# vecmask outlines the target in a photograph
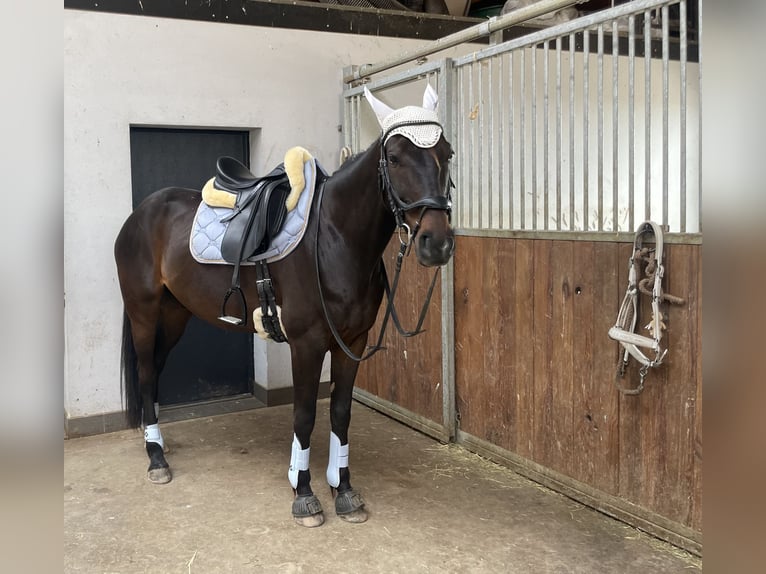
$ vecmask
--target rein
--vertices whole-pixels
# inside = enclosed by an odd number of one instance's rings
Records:
[[[398,332],[405,337],[415,336],[423,332],[422,328],[433,293],[439,268],[435,269],[417,324],[413,330],[409,331],[403,328],[396,312],[394,301],[397,290],[404,257],[409,253],[414,239],[420,228],[421,221],[428,208],[446,211],[451,220],[451,190],[455,186],[450,176],[448,183],[446,196],[430,196],[411,203],[405,203],[394,188],[389,175],[385,147],[385,141],[392,130],[406,126],[417,125],[441,125],[436,121],[411,121],[394,124],[380,137],[379,184],[380,191],[387,196],[389,206],[395,218],[400,244],[400,248],[397,256],[393,283],[390,285],[384,261],[381,256],[380,264],[387,301],[386,309],[377,342],[366,350],[361,356],[357,356],[344,342],[329,314],[322,289],[319,262],[319,223],[321,219],[318,214],[317,227],[315,238],[315,264],[318,290],[325,319],[337,343],[347,356],[353,360],[359,362],[369,359],[380,350],[385,348],[382,344],[390,317]],[[409,211],[420,207],[421,211],[413,230],[404,220],[404,214]],[[318,213],[320,214],[326,180],[321,183],[318,198]],[[406,241],[402,237],[402,230],[406,235]]]

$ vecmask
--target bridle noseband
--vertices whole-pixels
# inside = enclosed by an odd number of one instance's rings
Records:
[[[429,125],[441,126],[438,122],[429,120],[398,122],[388,128],[382,135],[380,139],[379,186],[394,216],[401,241],[405,244],[401,237],[401,230],[406,231],[407,239],[406,245],[409,246],[419,230],[423,216],[429,208],[446,212],[450,221],[452,205],[451,190],[455,186],[450,174],[445,195],[435,195],[426,197],[411,203],[405,203],[401,198],[391,182],[385,144],[392,131],[403,127]],[[419,208],[421,210],[416,222],[414,229],[410,229],[404,218],[406,212]]]

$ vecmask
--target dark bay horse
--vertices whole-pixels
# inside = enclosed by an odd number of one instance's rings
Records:
[[[351,522],[363,522],[368,517],[362,499],[351,487],[348,463],[348,437],[352,392],[359,363],[344,351],[338,337],[356,356],[363,353],[384,294],[383,252],[399,224],[401,236],[410,237],[419,263],[431,267],[445,265],[454,251],[454,234],[449,222],[450,160],[452,150],[437,122],[435,92],[428,86],[423,107],[411,106],[393,111],[366,92],[382,126],[382,135],[370,148],[344,163],[314,196],[304,239],[290,255],[269,265],[284,328],[290,347],[294,395],[292,456],[288,476],[295,493],[292,511],[297,522],[305,526],[319,526],[324,520],[321,505],[312,491],[308,461],[322,364],[325,353],[331,352],[331,437],[327,479],[334,492],[337,515]],[[115,255],[124,305],[122,361],[124,405],[130,427],[144,427],[149,479],[156,483],[170,482],[172,476],[164,454],[156,404],[158,378],[170,351],[179,340],[191,315],[226,329],[253,332],[252,320],[239,327],[218,321],[221,298],[229,286],[232,272],[228,265],[200,265],[189,252],[189,233],[201,196],[198,191],[168,187],[151,195],[128,217],[115,242]],[[241,267],[241,282],[247,301],[257,308],[258,295],[253,267]]]

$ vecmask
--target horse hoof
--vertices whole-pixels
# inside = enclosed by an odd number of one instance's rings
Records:
[[[324,523],[324,516],[321,504],[315,495],[299,495],[294,499],[292,507],[292,512],[295,522],[300,525],[309,528],[318,527]]]
[[[350,523],[364,523],[368,518],[368,514],[364,507],[365,503],[360,494],[351,489],[344,492],[338,492],[335,498],[335,506],[338,517]]]
[[[338,517],[343,520],[350,523],[363,523],[367,521],[369,516],[366,510],[363,508],[344,514],[338,514]]]
[[[162,484],[169,483],[172,479],[172,474],[169,467],[162,467],[160,468],[150,469],[148,472],[148,477],[149,481],[155,484]]]
[[[306,517],[300,517],[294,516],[294,521],[299,525],[308,528],[312,528],[320,526],[324,523],[324,516],[321,512],[318,514]]]

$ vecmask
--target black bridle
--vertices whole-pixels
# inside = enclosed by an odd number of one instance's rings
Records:
[[[412,203],[405,203],[401,198],[391,182],[385,145],[388,135],[394,130],[405,126],[422,125],[435,125],[441,127],[438,122],[428,120],[403,122],[395,124],[383,133],[380,139],[379,184],[381,194],[385,196],[395,219],[401,247],[397,255],[393,285],[389,283],[388,276],[383,259],[379,261],[384,280],[385,292],[388,300],[378,339],[375,345],[368,348],[361,356],[357,356],[343,341],[341,336],[330,317],[322,290],[319,263],[319,219],[317,223],[315,250],[315,266],[320,300],[327,323],[338,345],[350,359],[359,362],[368,359],[380,350],[386,348],[382,344],[389,318],[392,318],[397,329],[402,336],[409,337],[422,333],[422,326],[429,306],[439,269],[435,271],[415,329],[408,331],[402,327],[395,309],[394,300],[398,287],[403,258],[408,254],[425,212],[430,208],[446,212],[451,222],[451,189],[455,187],[453,179],[449,176],[445,195],[428,196]],[[421,210],[413,230],[405,221],[405,213],[417,208]],[[325,182],[320,187],[318,201],[320,214]],[[406,242],[402,237],[402,231],[406,231]]]
[[[445,195],[428,196],[412,203],[405,203],[392,184],[388,168],[388,160],[385,143],[392,131],[403,127],[410,126],[435,125],[441,128],[439,122],[428,120],[410,121],[397,123],[388,128],[382,135],[380,141],[379,180],[379,186],[386,199],[395,219],[397,227],[401,235],[401,230],[406,230],[411,243],[419,229],[421,220],[426,210],[431,209],[446,211],[450,222],[452,205],[451,196],[451,189],[455,187],[450,175],[447,183],[447,187]],[[417,208],[421,209],[414,229],[410,230],[404,219],[405,213]]]

